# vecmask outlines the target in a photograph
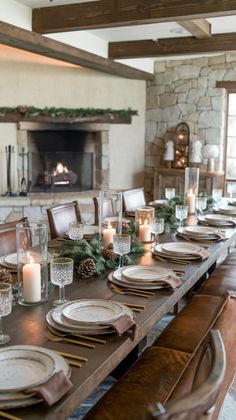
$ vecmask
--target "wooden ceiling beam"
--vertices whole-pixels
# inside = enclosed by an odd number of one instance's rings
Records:
[[[185,37],[154,40],[131,41],[119,42],[114,42],[109,44],[109,57],[113,59],[159,57],[197,54],[212,53],[217,53],[231,51],[236,51],[236,33],[229,33],[225,34],[216,34],[209,38],[199,39],[192,37]]]
[[[76,4],[38,8],[33,9],[32,18],[32,25],[33,31],[40,33],[51,33],[102,28],[116,27],[163,22],[203,19],[209,17],[225,16],[236,14],[236,0],[206,0],[202,1],[190,0],[176,0],[172,1],[168,0],[163,0],[159,1],[153,0],[101,0]]]
[[[154,76],[150,73],[133,68],[113,61],[71,46],[69,45],[29,31],[0,21],[0,43],[37,54],[88,68],[105,73],[127,78],[145,80],[152,80]]]
[[[195,19],[197,20],[192,20],[178,21],[177,23],[189,32],[196,38],[198,39],[207,38],[211,37],[211,24],[205,19]]]

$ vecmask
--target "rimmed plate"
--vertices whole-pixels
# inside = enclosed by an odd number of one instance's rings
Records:
[[[161,280],[167,278],[170,274],[170,270],[157,266],[133,265],[123,268],[121,271],[123,276],[127,279],[132,281],[151,282]]]
[[[204,226],[187,226],[184,228],[184,232],[189,233],[195,235],[214,235],[218,232],[213,228],[212,228]]]
[[[191,253],[187,253],[181,252],[183,253],[173,252],[169,252],[162,249],[162,244],[158,244],[152,249],[152,253],[155,255],[158,255],[167,259],[172,260],[170,259],[187,260],[194,260],[199,259],[199,256],[197,254]],[[187,247],[187,242],[186,245]]]
[[[72,322],[63,317],[62,312],[63,308],[67,305],[65,304],[52,309],[51,317],[57,326],[57,328],[62,327],[70,328],[69,329],[74,332],[77,332],[78,328],[82,331],[84,330],[88,331],[101,330],[108,328],[109,327],[103,326],[96,326],[88,324],[84,325],[80,324],[79,325]]]
[[[15,268],[17,265],[17,253],[14,253],[7,255],[3,257],[4,262],[9,265],[11,266],[12,264]]]
[[[108,275],[108,279],[110,282],[123,287],[127,287],[131,289],[134,289],[138,287],[141,290],[155,290],[164,288],[169,287],[166,283],[160,281],[155,284],[152,282],[148,284],[140,284],[128,283],[128,280],[124,279],[122,275],[121,269],[118,269]]]
[[[161,249],[165,251],[166,252],[176,254],[184,254],[184,255],[198,252],[202,249],[201,248],[199,245],[191,243],[181,242],[168,242],[170,243],[161,244]]]
[[[27,395],[20,391],[15,392],[14,391],[10,392],[0,392],[0,409],[11,409],[21,407],[25,407],[37,404],[43,401],[38,395],[32,394]],[[62,370],[68,379],[71,374],[71,369],[69,365],[65,359],[61,356],[52,350],[35,346],[25,345],[16,345],[3,348],[5,351],[12,350],[35,351],[39,350],[50,357],[54,360],[55,368],[54,373]]]
[[[117,303],[112,301],[95,299],[91,300],[87,300],[85,299],[72,302],[66,305],[62,310],[62,314],[63,318],[70,322],[75,323],[78,325],[97,325],[101,323],[111,322],[121,317],[124,312],[122,307]]]
[[[212,214],[208,215],[205,215],[205,220],[220,223],[233,223],[234,221],[229,216],[221,214]]]
[[[222,214],[229,214],[236,215],[236,210],[235,206],[231,206],[229,205],[218,209],[218,211]]]
[[[50,355],[46,354],[38,349],[37,350],[15,349],[10,348],[1,350],[0,351],[0,369],[1,373],[0,392],[4,392],[19,391],[28,389],[45,382],[51,377],[55,370],[55,365],[54,360]]]

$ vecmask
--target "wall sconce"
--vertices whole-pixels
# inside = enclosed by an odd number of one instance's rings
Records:
[[[187,123],[182,122],[178,124],[176,129],[175,150],[175,154],[174,167],[177,168],[185,168],[190,165],[189,164],[189,149],[190,135],[190,131],[189,127]]]

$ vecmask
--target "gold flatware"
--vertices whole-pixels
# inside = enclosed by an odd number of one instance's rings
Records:
[[[121,289],[114,287],[112,287],[113,291],[118,294],[124,295],[128,295],[140,297],[148,298],[151,296],[148,294],[146,294],[143,292],[144,293],[140,292],[135,292],[131,291],[134,289]]]
[[[69,360],[67,360],[68,364],[71,366],[72,366],[80,368],[82,365],[81,363]]]
[[[62,356],[68,358],[78,360],[83,362],[87,362],[88,360],[87,358],[80,356],[79,356],[69,353],[58,351],[55,352]]]
[[[106,344],[107,341],[103,339],[95,338],[90,336],[74,333],[64,333],[55,329],[52,327],[48,327],[48,330],[52,332],[53,334],[58,336],[61,337],[65,337],[70,336],[79,338],[84,339],[88,341],[89,341],[102,344]]]
[[[3,411],[0,411],[0,417],[1,417],[11,420],[22,420],[22,419],[18,417],[11,414],[7,413]]]
[[[155,294],[154,292],[146,291],[148,290],[143,290],[135,288],[131,288],[119,286],[115,284],[111,283],[113,284],[110,284],[110,287],[115,290],[126,291],[138,293],[143,295],[144,293],[148,297],[154,296]]]
[[[124,305],[132,307],[136,307],[140,309],[144,309],[145,307],[145,305],[135,304],[124,302],[119,302],[117,303],[122,303]]]
[[[56,336],[56,335],[48,331],[46,334],[47,338],[52,341],[57,342],[65,342],[75,344],[89,348],[94,349],[95,349],[96,346],[92,344],[86,343],[79,340],[75,340],[68,338]]]

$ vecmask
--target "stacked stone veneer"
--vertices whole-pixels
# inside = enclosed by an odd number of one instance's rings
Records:
[[[220,152],[219,157],[216,163],[216,170],[222,170],[224,157],[224,140],[226,109],[226,90],[215,86],[217,81],[236,81],[236,54],[228,53],[227,54],[181,61],[160,61],[155,63],[155,79],[148,84],[147,90],[146,135],[145,188],[151,199],[153,191],[154,170],[164,165],[163,158],[164,145],[167,140],[171,139],[175,140],[175,132],[177,124],[183,121],[189,124],[190,130],[190,142],[199,138],[203,145],[208,144],[217,144],[220,148]],[[202,162],[201,169],[206,169],[206,162]]]

